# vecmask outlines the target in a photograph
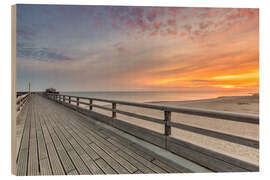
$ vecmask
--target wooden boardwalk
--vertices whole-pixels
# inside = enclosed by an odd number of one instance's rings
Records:
[[[85,118],[63,106],[38,95],[32,95],[25,122],[17,159],[17,175],[23,176],[28,175],[67,175],[90,174],[124,174],[147,173],[178,173],[180,171],[169,165],[134,147],[129,146],[128,143],[119,137],[113,135],[101,128],[97,128],[90,125]]]

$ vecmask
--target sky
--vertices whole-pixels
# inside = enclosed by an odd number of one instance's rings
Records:
[[[43,90],[49,87],[53,87],[61,91],[162,91],[227,92],[234,92],[238,94],[242,92],[258,92],[259,88],[259,9],[219,8],[160,7],[105,6],[75,6],[53,5],[17,5],[17,28],[16,65],[17,91],[26,90],[30,81],[32,90]]]

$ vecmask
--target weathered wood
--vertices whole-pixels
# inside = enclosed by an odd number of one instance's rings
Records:
[[[46,144],[47,150],[49,157],[50,162],[53,174],[56,175],[64,175],[65,173],[64,168],[63,168],[59,157],[57,153],[56,149],[54,145],[51,137],[46,125],[44,121],[45,121],[44,118],[45,118],[44,115],[41,115],[41,125],[44,137],[45,142]]]
[[[215,138],[231,142],[238,144],[240,144],[258,149],[259,149],[259,141],[254,140],[242,137],[232,135],[223,133],[210,130],[205,129],[192,126],[187,125],[185,124],[173,122],[168,123],[173,127],[177,127],[177,128],[192,132]]]
[[[112,103],[112,111],[113,109],[112,114],[112,118],[116,118],[116,112],[114,111],[116,108],[116,103]]]
[[[165,170],[169,173],[180,173],[180,171],[172,167],[167,165],[167,164],[164,163],[159,160],[156,159],[152,161],[154,164],[160,167]]]
[[[56,122],[51,121],[51,124],[53,124],[55,132],[56,132],[67,152],[77,170],[79,174],[90,174],[90,172],[87,167],[82,160],[74,148],[69,140],[67,139],[67,135],[65,131],[61,128],[61,129],[55,124],[54,123]]]
[[[79,97],[77,97],[76,100],[77,100],[77,104],[76,104],[79,108],[80,100],[79,102]]]
[[[129,172],[124,168],[116,161],[106,153],[104,152],[106,151],[104,151],[94,143],[92,143],[88,145],[93,149],[107,162],[109,163],[107,164],[110,164],[115,171],[121,174],[126,174]]]
[[[164,136],[168,136],[171,135],[171,127],[169,123],[170,123],[171,119],[171,112],[169,111],[164,111],[164,119],[165,123],[165,127],[164,131],[165,130],[164,134],[166,135]]]
[[[165,137],[163,134],[144,128],[128,123],[124,121],[118,119],[114,121],[114,127],[115,127],[129,134],[133,135],[151,143],[163,148],[165,148]]]
[[[112,111],[114,109],[107,107],[95,104],[92,104],[91,107],[95,107],[100,109],[108,111]]]
[[[39,173],[38,157],[37,146],[36,129],[36,114],[34,110],[31,115],[31,128],[30,132],[29,149],[28,166],[28,170],[27,175],[31,175],[30,176],[34,175],[38,175]],[[34,107],[35,109],[35,106]]]
[[[100,142],[97,142],[97,145],[103,150],[107,153],[120,164],[131,173],[133,173],[137,171],[138,169],[134,166],[131,164],[126,160],[120,156],[107,146]]]
[[[55,133],[51,124],[49,118],[46,119],[48,120],[44,123],[47,124],[48,129],[50,133],[54,144],[56,148],[57,153],[59,156],[62,165],[65,170],[66,174],[73,170],[77,170],[76,169],[66,150],[62,144],[59,138],[56,133]]]
[[[51,175],[53,174],[50,163],[49,156],[47,150],[47,146],[46,146],[44,138],[43,133],[41,126],[40,114],[38,114],[37,119],[36,125],[37,133],[38,146],[39,154],[39,161],[40,171],[40,175]]]
[[[135,166],[142,172],[148,174],[152,174],[156,172],[147,167],[142,163],[138,161],[134,158],[123,151],[121,150],[120,150],[115,153],[119,154],[122,157],[129,161],[131,163]]]
[[[87,98],[90,100],[112,103],[112,108],[108,108],[103,106],[97,105],[92,104],[91,106],[97,107],[105,110],[112,111],[112,118],[95,112],[90,113],[84,110],[78,109],[78,111],[91,116],[106,123],[115,127],[121,130],[159,146],[168,149],[168,137],[172,142],[172,138],[170,137],[171,131],[171,126],[204,135],[227,141],[259,149],[259,141],[254,140],[245,138],[223,133],[196,127],[191,126],[179,123],[171,122],[171,112],[181,113],[199,116],[201,116],[226,120],[242,122],[254,124],[259,124],[259,117],[255,115],[217,111],[200,109],[196,108],[176,107],[163,106],[150,104],[140,103],[135,103],[119,101],[99,99],[95,98]],[[118,113],[137,118],[158,123],[165,124],[165,128],[164,137],[160,134],[155,132],[132,124],[116,119],[116,113]],[[124,105],[140,107],[153,109],[160,110],[164,111],[164,121],[158,119],[145,116],[129,112],[127,112],[116,109],[116,104],[120,104]],[[203,148],[199,147],[197,149],[207,156],[217,155],[214,158],[223,160],[234,167],[235,165],[237,172],[237,167],[248,170],[253,171],[257,171],[258,167],[249,163],[244,162],[219,153],[218,153],[207,151]],[[191,144],[187,147],[196,147]],[[225,172],[227,168],[226,165],[224,165]]]
[[[117,161],[121,164],[126,168],[128,167],[130,171],[130,172],[134,172],[136,171],[132,165],[130,164],[125,160],[119,156],[115,153],[105,146],[106,145],[100,142],[102,141],[94,141],[99,144],[96,144],[100,147],[111,156]],[[93,135],[96,137],[97,137],[99,136],[95,136],[95,132]],[[101,140],[100,138],[97,139]]]
[[[29,115],[26,119],[17,160],[17,175],[49,175],[78,174],[129,173],[163,173],[180,172],[179,170],[169,165],[161,159],[157,159],[147,152],[144,152],[142,148],[137,148],[135,144],[130,143],[99,126],[93,122],[89,123],[88,119],[81,115],[80,113],[93,115],[96,112],[77,107],[77,102],[75,105],[67,103],[65,99],[72,100],[72,97],[67,96],[61,98],[59,95],[54,97],[64,100],[60,102],[54,102],[37,95],[33,95],[29,105],[28,112]],[[253,166],[247,165],[240,161],[236,161],[227,157],[219,155],[191,145],[181,142],[169,137],[168,139],[169,150],[175,153],[188,158],[192,161],[214,170],[215,171],[252,171]],[[111,117],[106,117],[102,120],[108,124],[112,124],[112,119],[114,119],[114,126],[119,129],[150,142],[162,147],[164,146],[165,139],[164,135]],[[117,109],[112,106],[112,111],[117,113]],[[97,117],[102,118],[105,117],[96,113]],[[71,111],[68,107],[70,107],[79,112]],[[175,124],[167,123],[167,125],[172,126]],[[213,169],[214,165],[219,167]]]
[[[165,124],[164,120],[160,119],[147,116],[143,115],[141,115],[134,113],[124,111],[118,110],[113,110],[116,112],[120,114],[126,115],[132,117],[148,121],[160,124]]]
[[[255,166],[237,159],[218,153],[198,146],[181,140],[169,137],[168,140],[168,150],[169,150],[181,156],[191,160],[197,163],[214,171],[221,172],[235,172],[254,171],[258,171],[258,168]]]
[[[31,122],[30,118],[31,118],[32,107],[32,103],[30,103],[29,112],[28,110],[27,116],[25,122],[23,133],[22,137],[18,154],[17,161],[17,172],[16,170],[17,175],[22,176],[28,175],[27,174],[27,170],[28,152],[28,147],[30,132],[30,128]]]
[[[119,156],[115,153],[114,152],[113,148],[114,146],[108,142],[107,142],[101,137],[100,137],[94,133],[90,133],[93,135],[88,135],[88,137],[92,140],[89,142],[94,142],[107,153],[118,162],[131,173],[135,172],[137,169],[128,162]],[[87,134],[87,131],[86,132]]]
[[[99,158],[96,162],[103,171],[107,174],[117,174],[117,173],[107,162],[100,158],[100,160]]]
[[[92,140],[105,151],[115,159],[126,168],[129,167],[131,170],[131,172],[135,172],[134,166],[140,166],[140,168],[143,172],[147,173],[151,173],[155,172],[149,169],[150,168],[144,167],[142,169],[142,165],[139,163],[138,165],[138,162],[135,162],[135,165],[133,166],[129,164],[130,165],[128,165],[124,163],[129,163],[130,158],[132,158],[132,157],[125,153],[124,152],[124,156],[123,154],[121,155],[125,157],[123,158],[128,158],[127,161],[122,158],[108,148],[109,147],[112,148],[112,144],[108,144],[110,145],[107,147],[106,148],[105,144],[101,143],[103,141],[96,141],[97,139],[96,139]],[[96,134],[92,134],[96,137],[98,137],[94,135]],[[100,140],[102,139],[98,138]],[[91,138],[93,138],[92,136]],[[152,157],[151,159],[153,159]],[[117,149],[118,151],[118,148]]]
[[[92,110],[93,109],[92,104],[93,104],[93,100],[91,98],[89,101],[89,110]]]
[[[78,97],[76,98],[91,99],[97,101],[103,102],[114,103],[124,105],[139,107],[154,109],[159,110],[167,111],[186,114],[202,116],[216,118],[226,120],[227,120],[250,123],[255,124],[259,124],[259,116],[251,114],[247,114],[222,111],[208,110],[196,108],[178,107],[174,107],[158,105],[143,103],[128,102],[122,101],[110,100],[94,98]],[[75,96],[70,96],[73,97],[77,97]]]

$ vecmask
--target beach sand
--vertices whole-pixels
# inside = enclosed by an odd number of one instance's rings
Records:
[[[216,110],[254,114],[259,114],[259,98],[258,94],[248,96],[226,96],[212,99],[194,100],[190,101],[150,102],[152,104],[167,105],[177,107],[181,106],[184,107],[191,107],[205,109]],[[238,159],[257,165],[259,164],[259,150],[254,148],[244,146],[209,137],[178,129],[172,127],[172,136],[200,146],[209,149],[231,156]],[[259,138],[259,125],[231,121],[197,116],[178,113],[172,113],[172,121],[207,129],[248,138],[258,140]],[[163,133],[164,129],[162,125],[130,117],[123,115],[117,114],[118,119],[132,123],[142,127],[151,129],[158,132]],[[163,119],[164,115],[162,111],[121,105],[117,105],[117,109],[158,118]],[[94,107],[94,111],[102,113],[111,116],[111,112],[100,110]]]

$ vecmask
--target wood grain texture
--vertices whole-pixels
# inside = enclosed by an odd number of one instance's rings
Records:
[[[36,94],[33,94],[29,103],[27,110],[27,115],[25,121],[16,163],[17,175],[23,176],[36,175],[67,175],[90,174],[122,174],[145,173],[168,173],[169,169],[165,168],[166,164],[158,163],[158,160],[152,157],[133,147],[125,146],[126,142],[101,128],[87,122],[87,120],[75,113],[70,109]]]

